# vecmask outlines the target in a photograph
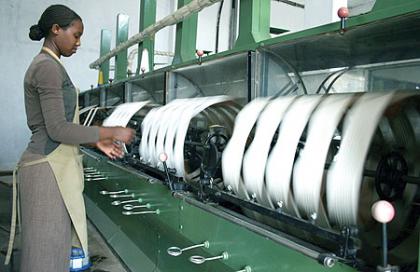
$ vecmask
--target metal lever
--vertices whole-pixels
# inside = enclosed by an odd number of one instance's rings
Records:
[[[252,272],[252,271],[251,267],[247,265],[248,266],[246,266],[241,270],[235,271],[238,272]]]
[[[128,189],[123,189],[125,190],[115,191],[108,191],[104,190],[99,192],[100,194],[105,195],[112,195],[117,194],[128,193]]]
[[[195,264],[202,264],[207,261],[219,260],[220,259],[224,260],[228,259],[229,256],[227,252],[223,252],[221,255],[213,257],[205,258],[206,257],[196,255],[192,256],[189,258],[190,262],[194,263]]]
[[[169,170],[167,166],[166,162],[168,158],[167,154],[165,153],[161,153],[159,156],[159,158],[163,165],[164,169],[165,172],[168,180],[169,187],[172,193],[174,191],[171,176],[170,178]]]
[[[157,209],[153,211],[141,211],[137,212],[127,211],[123,211],[122,214],[125,215],[130,216],[128,215],[133,215],[150,214],[155,214],[159,215],[161,210]]]
[[[85,175],[100,174],[101,172],[95,169],[84,169],[83,174],[84,172],[84,176]]]
[[[377,271],[386,272],[394,272],[399,271],[398,267],[389,265],[388,262],[388,243],[387,228],[387,224],[394,218],[395,214],[395,209],[393,205],[389,202],[384,200],[381,200],[374,203],[371,209],[372,215],[374,219],[382,224],[382,246],[383,254],[382,259],[383,261],[382,266],[377,266]]]
[[[127,203],[131,203],[135,202],[142,203],[143,201],[143,199],[141,198],[137,198],[139,199],[128,200],[122,201],[116,200],[111,202],[112,205],[116,206]]]
[[[172,256],[178,256],[182,254],[182,252],[190,250],[196,248],[202,247],[209,248],[209,243],[208,241],[204,241],[203,243],[195,245],[190,246],[182,249],[178,247],[170,247],[167,249],[167,253]]]
[[[109,178],[107,177],[98,177],[96,178],[86,178],[85,181],[93,181],[106,180]]]
[[[112,198],[124,198],[129,197],[134,198],[135,196],[135,194],[133,193],[131,194],[113,194],[109,195],[111,199]]]
[[[132,210],[136,208],[146,208],[150,209],[151,208],[151,204],[149,203],[147,203],[143,205],[137,205],[127,204],[123,206],[123,209],[126,210]]]
[[[86,173],[84,174],[85,178],[92,178],[101,177],[105,177],[100,173],[96,173],[96,172],[94,173]]]

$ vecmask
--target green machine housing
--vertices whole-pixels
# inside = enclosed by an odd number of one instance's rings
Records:
[[[360,271],[376,271],[381,264],[381,249],[378,241],[373,252],[363,252],[364,244],[357,229],[329,230],[320,228],[304,220],[291,217],[274,210],[270,210],[250,201],[241,200],[227,192],[207,185],[187,184],[167,173],[148,168],[140,163],[136,154],[131,153],[121,160],[111,161],[92,148],[81,148],[84,154],[85,180],[85,196],[87,215],[119,257],[131,271]],[[364,14],[348,18],[344,30],[338,22],[253,43],[244,42],[234,49],[198,59],[187,60],[161,69],[129,77],[120,73],[114,81],[80,93],[79,102],[82,107],[98,105],[97,119],[105,119],[113,107],[126,102],[150,100],[157,105],[164,105],[175,99],[226,94],[239,98],[239,104],[244,105],[256,97],[291,95],[306,95],[318,93],[383,92],[398,90],[419,90],[420,83],[420,1],[407,1],[377,0],[372,10]],[[390,263],[399,267],[400,271],[418,271],[419,232],[418,227],[419,204],[416,200],[405,207],[413,211],[404,226],[404,234],[393,242],[409,244],[406,249],[394,254],[390,248]],[[284,229],[249,216],[241,208],[245,208],[288,226]],[[139,212],[122,210],[124,204],[145,207]],[[141,126],[137,120],[131,123],[141,138]],[[178,184],[177,190],[170,191],[167,179]],[[378,230],[375,239],[380,241],[382,235]],[[141,112],[136,115],[141,120],[146,113]],[[413,179],[411,183],[418,184],[418,179]]]

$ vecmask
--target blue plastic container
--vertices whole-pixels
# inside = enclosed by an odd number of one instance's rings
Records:
[[[92,265],[89,260],[89,256],[84,254],[83,250],[81,248],[73,247],[71,252],[70,261],[70,271],[83,271],[89,269]]]

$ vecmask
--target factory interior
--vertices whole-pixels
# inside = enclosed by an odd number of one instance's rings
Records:
[[[73,246],[66,262],[66,271],[114,272],[327,272],[419,272],[420,222],[420,0],[173,0],[67,1],[1,0],[1,26],[0,57],[2,64],[0,97],[0,272],[26,272],[21,263],[28,262],[23,247],[20,207],[28,201],[32,192],[20,187],[21,158],[34,132],[30,122],[25,72],[43,45],[28,38],[29,30],[49,5],[63,4],[79,14],[85,28],[78,47],[69,58],[57,56],[72,82],[79,90],[74,102],[74,129],[90,131],[117,127],[134,133],[128,142],[112,136],[111,143],[123,153],[119,156],[107,156],[97,144],[72,144],[81,155],[80,171],[69,174],[82,178],[81,206],[87,220],[88,251],[85,246],[61,185],[57,182],[74,231],[79,236],[80,252]],[[57,140],[56,149],[71,145]],[[57,272],[35,268],[31,272]],[[47,119],[44,109],[40,118]]]

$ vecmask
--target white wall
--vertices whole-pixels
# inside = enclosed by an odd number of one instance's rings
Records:
[[[219,9],[221,3],[217,3],[213,5],[206,8],[199,12],[198,18],[197,31],[197,37],[196,48],[198,49],[215,52],[216,29],[217,23],[217,17]],[[229,31],[230,13],[232,4],[232,0],[225,0],[223,6],[221,13],[219,29],[219,52],[224,51],[229,49]]]
[[[326,0],[322,1],[316,0],[305,0],[305,6],[304,27],[307,28],[315,27],[320,25],[327,24],[332,22],[339,21],[340,19],[337,14],[338,9],[341,7],[347,7],[347,0]]]
[[[304,8],[292,6],[281,2],[275,1],[271,1],[271,11],[270,26],[276,28],[288,30],[290,32],[294,32],[303,29],[304,25]]]
[[[169,26],[159,31],[155,36],[155,50],[158,51],[169,52],[174,53],[175,49],[175,36],[176,26]],[[158,0],[156,8],[156,21],[158,21],[175,11],[177,6],[176,1],[170,0]],[[154,61],[156,65],[155,64],[155,69],[165,66],[172,63],[172,57],[162,56],[155,55]]]
[[[30,133],[26,125],[26,120],[23,97],[23,78],[26,70],[32,59],[40,50],[42,43],[31,41],[28,36],[30,26],[37,23],[42,12],[51,4],[64,4],[75,10],[83,18],[85,29],[82,39],[82,45],[77,54],[70,58],[63,60],[68,72],[74,83],[82,89],[87,89],[91,84],[95,84],[97,79],[97,72],[88,68],[89,63],[95,60],[99,55],[100,28],[108,28],[115,34],[117,13],[124,13],[130,15],[130,36],[138,31],[138,1],[128,0],[79,1],[75,0],[60,1],[40,0],[0,0],[0,32],[2,37],[0,41],[0,80],[1,84],[0,93],[0,171],[9,170],[13,168],[23,150],[25,149],[30,136]],[[116,45],[113,39],[112,46]]]

